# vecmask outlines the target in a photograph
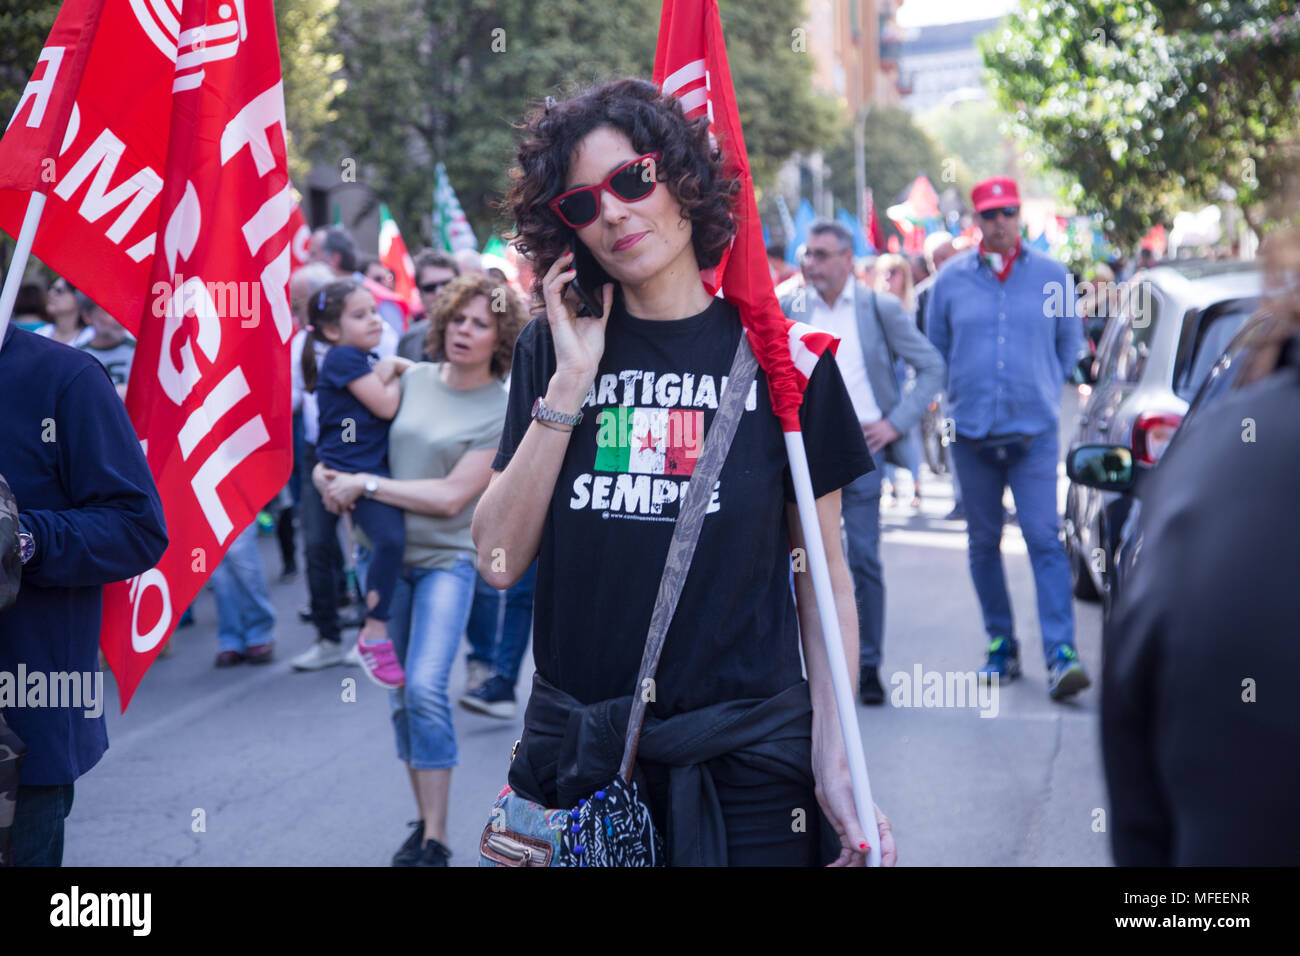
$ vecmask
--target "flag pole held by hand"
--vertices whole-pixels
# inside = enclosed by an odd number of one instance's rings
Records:
[[[867,866],[881,866],[880,841],[857,715],[828,565],[801,432],[793,431],[784,434],[800,519],[805,540],[821,626],[851,778],[855,805],[862,832],[870,842]]]

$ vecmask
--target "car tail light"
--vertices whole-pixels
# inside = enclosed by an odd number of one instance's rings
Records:
[[[1138,462],[1149,465],[1157,464],[1182,420],[1182,415],[1163,412],[1144,412],[1138,416],[1134,424],[1132,434],[1132,449]]]

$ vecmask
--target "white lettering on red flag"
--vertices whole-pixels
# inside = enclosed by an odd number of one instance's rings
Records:
[[[121,321],[138,338],[126,403],[163,501],[170,545],[157,566],[132,579],[104,588],[102,646],[118,680],[124,708],[177,619],[221,560],[232,539],[283,486],[292,467],[288,343],[293,327],[287,288],[294,245],[305,227],[291,194],[286,163],[283,95],[272,0],[121,0],[105,4],[79,79],[59,67],[68,57],[48,54],[20,115],[39,131],[0,143],[0,161],[59,143],[54,181],[33,252]],[[25,194],[0,193],[0,225],[13,232],[21,220]],[[61,124],[48,125],[61,102]]]
[[[740,181],[741,188],[731,210],[738,231],[716,268],[702,270],[701,279],[711,294],[719,293],[736,306],[750,338],[751,347],[767,375],[773,407],[785,431],[799,431],[798,409],[817,357],[838,343],[833,337],[796,327],[784,316],[775,295],[765,249],[716,0],[664,0],[653,76],[664,93],[678,97],[688,118],[707,114],[711,142],[722,149],[724,169]]]

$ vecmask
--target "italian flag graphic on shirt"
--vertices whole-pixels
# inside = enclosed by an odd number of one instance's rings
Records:
[[[698,410],[619,406],[602,410],[597,418],[597,449],[594,467],[596,471],[641,474],[691,476],[701,450],[704,434],[703,412]]]

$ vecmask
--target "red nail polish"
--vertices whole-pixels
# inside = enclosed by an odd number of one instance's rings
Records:
[[[865,851],[870,851],[870,846],[865,843],[861,843],[859,848]]]

